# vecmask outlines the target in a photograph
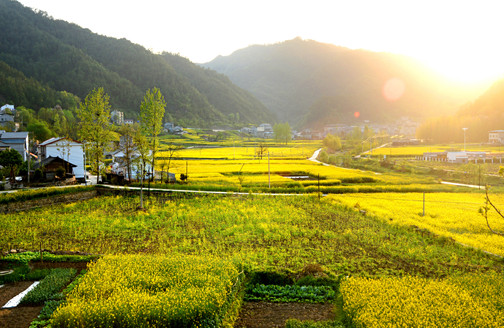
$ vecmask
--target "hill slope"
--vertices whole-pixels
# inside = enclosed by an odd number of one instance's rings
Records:
[[[41,107],[53,107],[59,104],[64,108],[76,108],[79,102],[78,97],[66,92],[62,92],[56,91],[32,78],[28,78],[21,72],[12,68],[4,62],[0,61],[0,103],[16,104],[16,106],[23,106],[27,108],[31,108],[37,110]]]
[[[218,94],[228,94],[230,87],[214,88],[211,97],[200,91],[185,77],[173,69],[166,59],[124,39],[115,39],[95,34],[74,24],[52,19],[41,13],[36,13],[14,1],[0,0],[0,59],[27,76],[48,84],[52,88],[71,92],[83,98],[94,88],[102,86],[110,96],[112,105],[116,108],[124,110],[128,115],[136,115],[146,90],[155,86],[160,88],[167,102],[167,119],[172,119],[182,124],[201,124],[208,125],[220,123],[229,123],[229,118],[226,114],[234,104],[223,103],[213,104],[209,99],[222,99]],[[249,106],[250,104],[241,104],[244,122],[259,122],[252,113],[258,108]]]
[[[475,101],[465,105],[454,115],[434,118],[429,120],[420,126],[417,132],[418,137],[425,139],[429,139],[435,142],[463,142],[464,136],[462,128],[468,128],[466,132],[466,142],[488,142],[489,131],[494,130],[504,130],[504,78],[495,83]]]
[[[203,68],[180,56],[167,53],[163,53],[163,57],[177,73],[187,78],[190,83],[201,93],[207,98],[209,102],[217,108],[223,113],[230,116],[231,121],[240,122],[274,122],[276,119],[274,114],[270,111],[256,98],[250,93],[232,83],[228,77],[213,70]]]
[[[434,74],[429,72],[417,62],[407,57],[391,54],[349,49],[319,42],[297,38],[292,40],[272,45],[254,46],[239,50],[227,57],[218,57],[212,61],[202,65],[229,76],[233,82],[252,93],[281,119],[307,126],[315,126],[328,123],[355,122],[354,112],[360,112],[360,120],[389,121],[401,116],[421,118],[440,111],[453,111],[469,98],[462,100],[459,95],[460,88],[443,82]],[[383,94],[385,84],[392,78],[399,78],[405,87],[403,95],[395,101],[386,100]]]

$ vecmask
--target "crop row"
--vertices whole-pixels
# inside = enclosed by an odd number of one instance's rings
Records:
[[[209,257],[183,256],[154,256],[125,255],[121,256],[106,256],[90,266],[88,271],[77,287],[69,295],[65,304],[53,313],[52,327],[216,327],[231,326],[236,317],[240,298],[238,294],[241,288],[241,274],[232,262]]]

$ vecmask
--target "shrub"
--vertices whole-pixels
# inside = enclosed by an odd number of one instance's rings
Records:
[[[326,286],[302,286],[296,285],[292,286],[264,285],[257,285],[248,291],[244,300],[251,301],[289,302],[298,302],[319,303],[323,303],[335,299],[336,294],[332,287]]]

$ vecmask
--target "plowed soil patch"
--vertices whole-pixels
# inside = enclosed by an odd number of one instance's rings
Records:
[[[23,306],[10,309],[0,309],[0,328],[28,328],[33,319],[37,317],[42,309],[42,306]]]
[[[247,302],[243,304],[238,320],[235,325],[236,328],[272,328],[285,327],[285,321],[290,319],[321,321],[335,320],[334,304],[328,304],[294,303],[279,303],[257,302]]]

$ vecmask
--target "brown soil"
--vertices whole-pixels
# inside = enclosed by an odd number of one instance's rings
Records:
[[[25,328],[29,327],[31,322],[37,317],[42,309],[42,306],[23,306],[10,309],[0,309],[0,328]]]
[[[23,307],[25,306],[8,309],[0,309],[0,327],[18,328],[24,328],[28,327],[33,319],[38,316],[42,308],[41,306],[35,307]],[[11,299],[29,287],[34,282],[28,281],[23,281],[5,285],[0,288],[0,307],[6,304]]]
[[[74,268],[78,270],[79,271],[87,268],[88,263],[86,262],[43,262],[38,261],[34,262],[30,262],[30,267],[33,269],[43,269],[62,268]]]
[[[279,303],[257,302],[245,302],[242,306],[239,317],[235,324],[235,328],[274,328],[285,327],[285,323],[287,319],[309,320],[316,321],[320,321],[335,320],[334,304],[328,304],[294,303]]]
[[[30,324],[40,313],[42,306],[17,306],[19,307],[8,309],[0,309],[0,328],[26,328],[30,326]],[[11,299],[29,287],[34,282],[28,281],[21,281],[23,282],[10,283],[0,288],[0,308]],[[63,262],[59,263],[49,262],[31,262],[29,266],[33,269],[58,268],[74,268],[78,270],[87,269],[87,262],[81,262],[76,263],[68,262]]]
[[[33,282],[29,281],[21,281],[23,282],[18,282],[10,284],[6,284],[6,285],[0,288],[0,308],[6,304],[9,300],[16,296],[20,293],[27,289]]]

